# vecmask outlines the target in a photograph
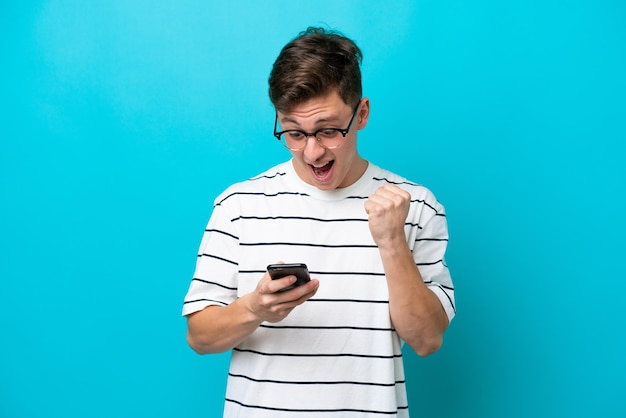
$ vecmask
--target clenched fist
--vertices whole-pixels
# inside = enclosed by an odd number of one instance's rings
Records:
[[[392,184],[387,184],[378,188],[375,193],[369,196],[364,205],[368,218],[368,222],[371,234],[376,244],[381,248],[401,241],[406,242],[404,226],[408,213],[410,202],[410,193]]]

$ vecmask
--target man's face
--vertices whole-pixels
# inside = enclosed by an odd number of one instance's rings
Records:
[[[366,97],[361,103],[349,131],[343,139],[339,147],[332,149],[325,148],[313,136],[305,139],[306,143],[302,149],[297,151],[291,151],[293,158],[293,164],[297,174],[305,182],[323,190],[330,190],[350,186],[359,179],[367,167],[367,162],[359,156],[356,146],[356,133],[366,125],[369,114],[369,101]],[[315,98],[301,104],[286,112],[278,112],[278,118],[282,130],[295,129],[307,132],[314,132],[322,128],[346,128],[355,109],[343,101],[336,91],[326,96]]]

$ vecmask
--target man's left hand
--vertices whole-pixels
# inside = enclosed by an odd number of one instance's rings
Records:
[[[392,184],[387,184],[378,188],[375,193],[369,196],[365,203],[365,210],[368,215],[368,222],[371,233],[374,240],[379,247],[392,244],[399,240],[406,241],[404,226],[408,213],[410,202],[410,193]]]

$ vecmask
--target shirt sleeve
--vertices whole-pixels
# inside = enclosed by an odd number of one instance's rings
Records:
[[[425,283],[438,297],[447,314],[449,322],[456,314],[454,287],[448,266],[444,260],[448,242],[448,230],[446,214],[443,206],[432,197],[431,203],[426,200],[418,222],[419,228],[413,247],[413,257]]]
[[[224,199],[217,198],[214,206],[212,215],[203,234],[197,258],[195,271],[187,293],[185,297],[182,312],[184,316],[194,313],[212,305],[224,306],[229,304],[237,298],[238,277],[238,260],[236,255],[239,239],[233,220],[231,205]]]

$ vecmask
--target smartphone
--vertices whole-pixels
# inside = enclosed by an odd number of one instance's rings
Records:
[[[281,290],[282,291],[288,290],[306,283],[310,281],[310,276],[308,270],[307,265],[303,263],[293,263],[289,264],[271,264],[266,267],[272,280],[274,280],[291,275],[295,275],[297,279],[295,283]]]

